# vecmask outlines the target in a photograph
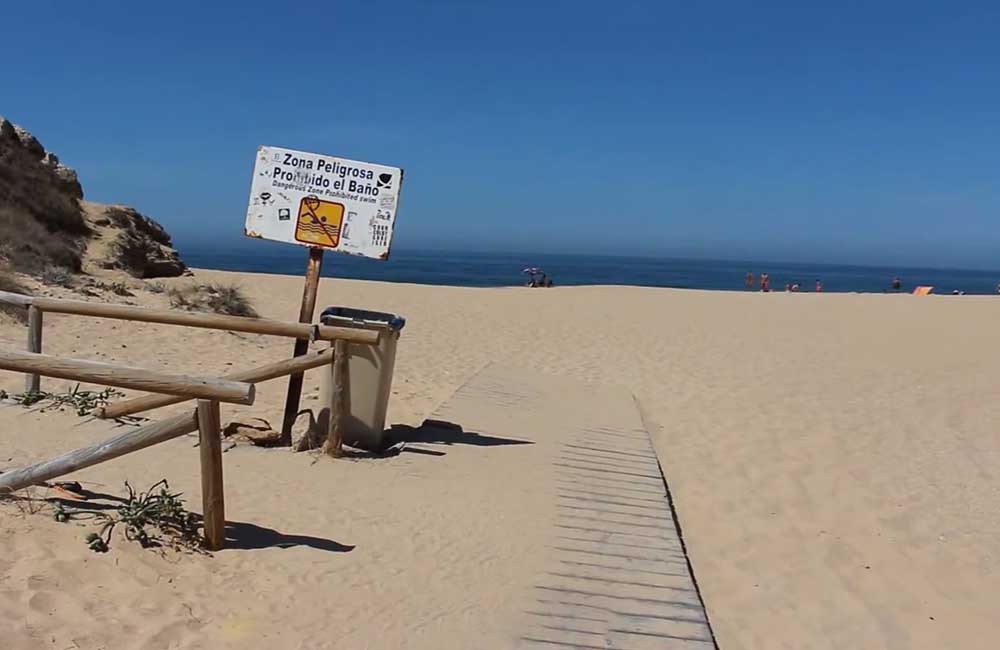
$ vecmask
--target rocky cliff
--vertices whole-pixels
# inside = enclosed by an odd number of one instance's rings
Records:
[[[37,275],[52,267],[64,268],[74,273],[90,273],[101,270],[118,269],[138,278],[171,277],[185,274],[186,267],[172,246],[170,237],[160,224],[129,207],[83,201],[83,190],[74,170],[62,164],[56,155],[47,151],[33,134],[0,116],[0,260],[20,272]]]

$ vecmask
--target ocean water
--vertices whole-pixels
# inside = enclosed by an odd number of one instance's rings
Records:
[[[972,294],[997,294],[1000,272],[951,269],[897,268],[817,264],[798,264],[758,261],[725,261],[581,255],[436,252],[414,252],[402,250],[394,252],[387,262],[329,253],[324,258],[323,276],[411,283],[481,287],[524,285],[527,277],[520,272],[526,267],[537,266],[550,275],[556,285],[630,285],[719,290],[744,290],[746,272],[751,271],[758,277],[761,272],[769,272],[772,290],[783,290],[786,283],[799,282],[803,291],[813,291],[817,279],[821,280],[825,292],[880,292],[888,290],[894,275],[901,277],[905,292],[917,285],[934,285],[936,293],[951,293],[956,290]],[[226,270],[297,275],[303,273],[307,252],[303,247],[254,241],[252,246],[220,252],[191,243],[180,243],[181,256],[192,267]]]

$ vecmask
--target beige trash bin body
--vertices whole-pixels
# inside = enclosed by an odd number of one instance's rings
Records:
[[[374,330],[379,331],[380,337],[378,345],[348,344],[349,355],[348,390],[350,413],[346,419],[343,437],[345,444],[378,451],[384,447],[385,422],[393,375],[397,343],[405,321],[397,315],[338,307],[327,309],[322,315],[321,322],[326,325]],[[332,393],[332,365],[330,371],[322,374],[320,404],[327,405],[331,403]],[[326,420],[329,415],[325,407],[321,419]]]

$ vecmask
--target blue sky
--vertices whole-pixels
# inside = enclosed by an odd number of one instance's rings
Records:
[[[268,2],[36,2],[4,6],[3,73],[0,113],[24,125],[80,173],[88,199],[131,204],[164,223],[183,242],[218,240],[220,247],[239,245],[254,151],[262,143],[402,166],[407,170],[394,246],[407,249],[447,248],[606,253],[1000,268],[1000,2],[679,3],[665,2]]]

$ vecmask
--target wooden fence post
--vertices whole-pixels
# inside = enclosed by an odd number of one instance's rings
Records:
[[[349,400],[349,344],[345,341],[337,340],[335,344],[330,411],[330,415],[327,436],[323,448],[324,452],[335,457],[343,456],[343,434],[350,411]]]
[[[42,340],[43,312],[37,307],[33,305],[28,305],[28,330],[27,351],[34,353],[41,353],[42,349]],[[40,391],[40,375],[35,373],[25,375],[25,393],[35,393]]]
[[[207,549],[212,550],[221,550],[225,545],[225,516],[221,438],[221,422],[219,401],[199,399],[197,411],[200,440],[200,451],[204,533]]]

